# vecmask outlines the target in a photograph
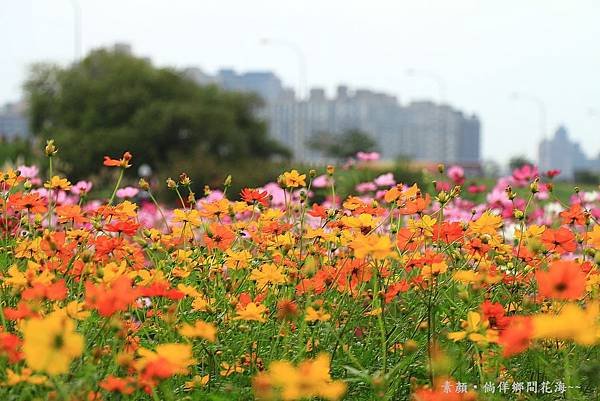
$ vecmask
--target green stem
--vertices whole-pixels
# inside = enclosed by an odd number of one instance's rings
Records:
[[[112,205],[113,202],[117,191],[118,190],[121,183],[122,179],[123,178],[125,169],[123,168],[122,167],[116,184],[108,203],[108,205]]]

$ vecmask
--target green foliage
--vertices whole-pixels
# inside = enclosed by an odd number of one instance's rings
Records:
[[[534,163],[525,156],[523,155],[519,155],[511,158],[509,162],[509,168],[512,170],[520,168],[524,166],[525,165],[533,165]]]
[[[18,138],[8,141],[0,138],[0,165],[7,163],[15,165],[18,164],[33,164],[36,160],[30,141],[26,139]]]
[[[311,149],[322,152],[324,155],[338,159],[344,159],[355,156],[360,151],[369,152],[377,149],[377,142],[368,134],[356,129],[350,129],[341,134],[319,133],[312,136],[307,143]]]
[[[584,184],[596,184],[600,183],[600,174],[585,170],[580,170],[582,171],[576,171],[575,174],[575,182],[581,183]]]
[[[25,87],[31,107],[31,124],[33,132],[46,139],[53,138],[62,146],[60,156],[70,177],[77,179],[85,177],[96,171],[104,155],[117,156],[128,150],[133,154],[137,165],[148,164],[156,171],[178,160],[189,158],[206,159],[208,165],[243,160],[266,159],[273,155],[290,156],[288,151],[268,137],[265,122],[258,120],[254,112],[261,102],[253,95],[222,91],[214,86],[200,87],[174,70],[154,67],[149,61],[118,52],[101,49],[92,52],[79,63],[63,69],[56,66],[39,64],[33,67]]]

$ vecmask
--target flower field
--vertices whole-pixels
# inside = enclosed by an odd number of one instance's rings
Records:
[[[176,208],[164,206],[144,179],[135,187],[120,185],[136,158],[127,152],[119,159],[106,158],[98,167],[115,173],[114,187],[105,199],[91,199],[92,182],[73,182],[52,170],[58,148],[50,140],[45,149],[49,164],[44,175],[33,165],[0,171],[0,279],[2,295],[0,313],[0,400],[403,400],[426,401],[491,400],[599,400],[600,391],[600,193],[575,189],[569,199],[556,198],[552,180],[557,171],[541,172],[527,165],[498,180],[492,189],[467,181],[461,167],[439,168],[426,188],[396,181],[391,173],[357,185],[355,194],[341,200],[336,194],[336,179],[342,168],[329,165],[325,174],[294,170],[283,172],[277,183],[229,194],[230,178],[218,189],[206,188],[201,197],[191,191],[193,178],[184,173],[163,183],[180,199]]]

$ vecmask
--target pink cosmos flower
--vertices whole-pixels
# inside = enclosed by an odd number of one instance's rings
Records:
[[[330,187],[333,181],[332,178],[327,175],[324,174],[317,177],[312,181],[312,187],[317,188],[323,188]]]
[[[120,189],[116,191],[116,196],[122,199],[127,198],[132,198],[136,196],[139,192],[139,189],[132,187],[128,186]]]
[[[379,176],[373,181],[377,186],[382,187],[390,187],[396,184],[396,182],[394,178],[393,173],[386,173],[388,174],[383,174]]]
[[[380,154],[377,152],[358,152],[356,155],[357,159],[364,162],[376,161],[380,159]]]
[[[457,185],[461,185],[464,183],[465,179],[464,169],[462,167],[458,166],[453,166],[448,169],[447,176]]]
[[[519,168],[513,170],[512,176],[514,180],[515,185],[523,187],[527,185],[534,179],[539,176],[539,172],[537,167],[527,164]]]
[[[88,181],[82,181],[84,180],[77,182],[76,184],[72,186],[71,191],[73,194],[81,196],[86,194],[90,192],[93,186],[92,182]]]
[[[362,193],[373,191],[377,191],[377,186],[375,183],[371,182],[363,182],[365,183],[361,183],[357,184],[355,188],[357,192]]]

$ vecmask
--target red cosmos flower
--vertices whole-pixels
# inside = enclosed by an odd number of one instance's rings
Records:
[[[176,289],[170,288],[169,284],[165,282],[156,282],[148,286],[139,288],[139,296],[156,297],[165,297],[172,300],[178,300],[182,299],[185,295],[184,293]]]
[[[555,169],[551,170],[549,170],[544,173],[545,176],[551,179],[557,176],[561,173],[561,170]]]
[[[400,228],[397,234],[397,244],[398,248],[402,251],[413,251],[419,248],[423,243],[422,237],[418,234],[414,233],[409,229],[405,227]]]
[[[134,221],[131,220],[127,221],[120,221],[109,224],[105,226],[105,230],[109,232],[123,233],[127,235],[132,236],[136,233],[140,225]]]
[[[327,209],[324,207],[316,203],[314,203],[310,211],[308,211],[308,214],[313,217],[318,218],[326,219],[327,217]]]
[[[536,274],[536,279],[538,283],[539,291],[540,296],[564,300],[577,300],[582,296],[585,290],[586,278],[586,274],[582,271],[581,267],[578,263],[571,261],[560,261],[552,262],[548,271],[538,271]]]
[[[18,303],[16,308],[5,307],[3,311],[5,318],[8,320],[18,320],[26,318],[38,316],[38,313],[33,311],[25,301],[22,301]]]
[[[86,281],[86,301],[87,305],[98,310],[100,316],[108,317],[119,311],[123,311],[129,308],[139,296],[139,290],[132,287],[131,279],[127,277],[123,276],[114,281],[110,287],[101,284],[95,285]]]
[[[205,243],[209,250],[217,248],[223,251],[227,249],[231,245],[235,239],[235,234],[228,227],[218,224],[214,223],[210,225],[209,229],[203,236]]]
[[[554,251],[560,254],[562,254],[575,251],[576,247],[575,235],[568,229],[564,227],[560,227],[559,229],[546,229],[542,235],[542,241],[543,243],[549,251]]]
[[[503,330],[508,326],[509,322],[509,318],[505,316],[505,311],[503,307],[500,303],[493,303],[487,300],[482,303],[481,308],[482,313],[485,318],[488,319],[490,327],[496,329]]]
[[[517,316],[509,318],[508,326],[500,332],[498,343],[503,346],[503,356],[506,358],[524,351],[528,348],[534,330],[532,318],[528,316]]]
[[[460,239],[464,236],[464,232],[461,223],[457,222],[444,222],[440,225],[434,225],[433,230],[433,238],[439,241],[442,241],[446,243],[451,243]]]
[[[371,280],[373,267],[364,260],[360,259],[354,259],[354,260],[347,262],[338,270],[337,279],[337,285],[340,290],[348,290],[351,292],[357,289],[360,284]]]
[[[110,375],[100,383],[100,387],[105,390],[109,392],[116,392],[127,395],[132,394],[135,390],[135,379],[130,377],[126,378],[121,378]]]
[[[21,351],[22,342],[20,338],[14,334],[6,333],[0,333],[0,355],[6,355],[10,363],[16,363],[23,359],[23,355]]]
[[[399,293],[409,291],[407,290],[411,287],[410,286],[406,280],[402,280],[401,282],[395,283],[389,286],[386,292],[384,297],[385,303],[390,303]]]
[[[17,193],[10,195],[8,199],[8,206],[13,210],[17,211],[26,210],[32,214],[42,214],[47,211],[46,204],[46,200],[37,193],[29,193],[25,194],[21,192],[17,192]]]
[[[587,217],[586,212],[579,203],[574,203],[569,209],[562,212],[558,215],[562,218],[562,224],[569,224],[578,225],[582,226],[586,224]]]
[[[57,282],[45,285],[46,284],[36,284],[29,288],[23,290],[22,295],[22,299],[27,300],[37,299],[60,300],[64,300],[67,295],[67,288],[64,279],[57,281]]]
[[[103,161],[104,166],[113,167],[129,168],[132,165],[128,163],[132,158],[132,156],[130,152],[125,152],[120,160],[112,159],[108,156],[104,156],[104,163]]]
[[[264,207],[268,207],[270,196],[268,192],[264,191],[260,191],[256,189],[244,188],[241,192],[241,196],[243,200],[247,203],[252,204],[256,202],[261,203]]]

